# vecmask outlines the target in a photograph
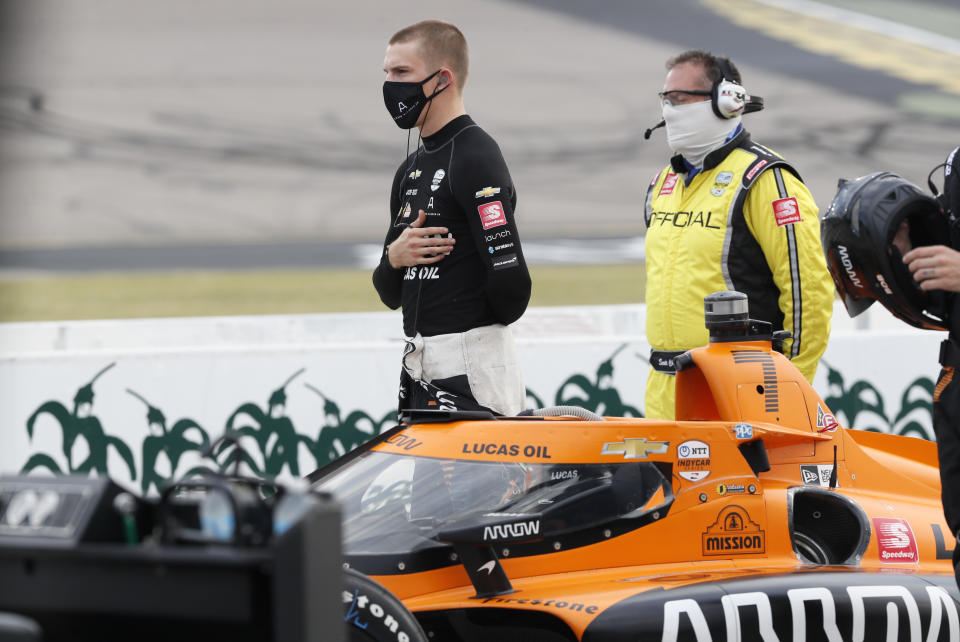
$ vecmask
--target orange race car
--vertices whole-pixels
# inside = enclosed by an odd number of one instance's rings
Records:
[[[343,598],[348,622],[359,637],[399,640],[581,640],[734,641],[960,640],[959,594],[950,559],[956,541],[943,521],[935,444],[920,439],[852,430],[838,425],[830,410],[796,368],[774,348],[781,340],[767,323],[748,320],[744,296],[729,291],[706,298],[710,344],[677,358],[676,421],[600,417],[578,408],[544,409],[526,417],[438,411],[410,412],[400,426],[309,476],[315,488],[332,493],[343,507],[343,551],[349,571]],[[378,583],[403,602],[391,611],[389,594]]]

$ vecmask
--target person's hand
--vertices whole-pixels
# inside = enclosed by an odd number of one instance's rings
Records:
[[[944,290],[954,292],[960,292],[960,252],[943,245],[915,247],[903,257],[903,262],[907,265],[915,280],[920,284],[920,288],[925,291],[934,290]]]
[[[449,230],[445,227],[423,227],[426,217],[425,211],[420,209],[416,220],[407,228],[387,248],[388,261],[393,268],[407,267],[416,265],[436,263],[444,258],[452,251],[456,241],[453,237],[441,236],[447,234]]]

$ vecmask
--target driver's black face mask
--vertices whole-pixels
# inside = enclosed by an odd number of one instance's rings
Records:
[[[441,72],[438,70],[422,81],[416,82],[385,81],[383,87],[384,102],[387,109],[396,124],[402,129],[410,129],[415,126],[420,115],[426,104],[450,85],[448,84],[438,87],[428,98],[423,90],[423,85],[435,76]]]

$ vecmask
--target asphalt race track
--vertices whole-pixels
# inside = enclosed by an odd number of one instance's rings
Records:
[[[532,262],[638,261],[642,254],[642,202],[647,182],[669,156],[662,130],[645,142],[641,133],[659,120],[655,92],[662,86],[664,59],[685,48],[701,47],[728,54],[739,64],[747,89],[765,98],[767,110],[744,118],[755,138],[785,155],[799,169],[823,210],[832,198],[838,179],[888,169],[924,185],[928,171],[960,142],[960,38],[960,9],[946,0],[894,3],[751,0],[596,1],[554,0],[426,0],[406,3],[275,0],[271,2],[99,0],[95,3],[33,0],[3,14],[4,43],[0,102],[0,270],[93,270],[371,265],[385,229],[388,181],[406,149],[407,137],[387,120],[380,93],[384,43],[397,28],[426,17],[443,17],[461,26],[471,45],[472,67],[465,97],[469,112],[499,140],[518,187],[520,224]]]

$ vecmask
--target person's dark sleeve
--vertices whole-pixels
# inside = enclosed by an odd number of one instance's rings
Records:
[[[394,226],[394,222],[401,208],[399,189],[403,174],[403,167],[401,166],[394,178],[391,189],[390,202],[390,214],[389,225],[380,262],[373,272],[373,283],[382,302],[391,309],[397,309],[402,303],[402,282],[403,269],[395,269],[390,264],[386,252],[387,246],[398,237],[404,228]]]
[[[488,149],[471,150],[461,171],[452,177],[451,185],[458,203],[466,215],[476,249],[486,269],[485,294],[497,320],[506,326],[520,318],[528,305],[531,292],[531,280],[525,260],[515,219],[516,193],[506,165],[496,145]]]

